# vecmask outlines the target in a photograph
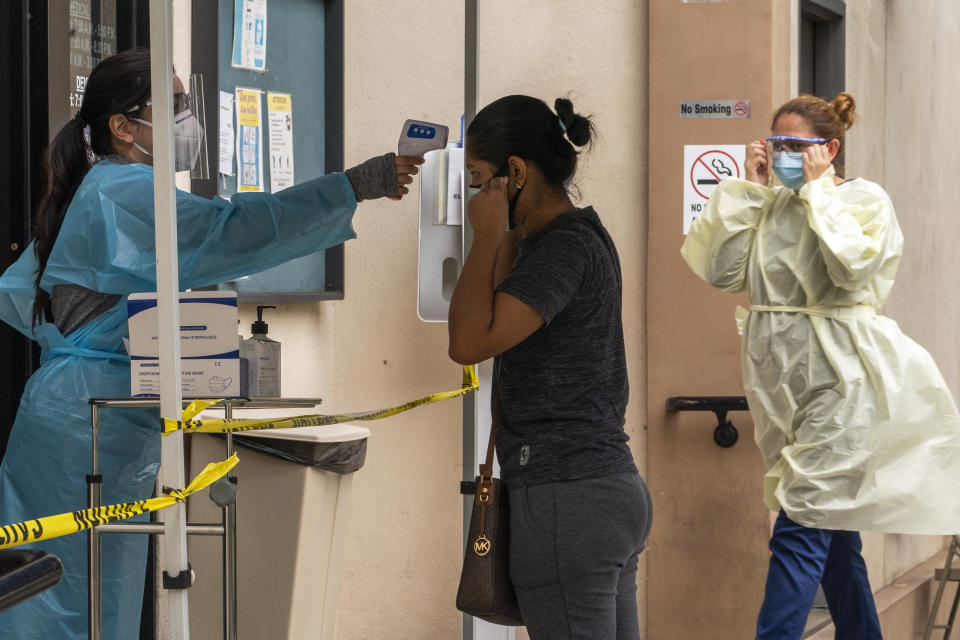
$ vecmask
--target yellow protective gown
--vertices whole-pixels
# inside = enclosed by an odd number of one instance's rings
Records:
[[[743,382],[755,428],[755,438],[769,469],[764,482],[765,503],[772,509],[782,508],[791,520],[812,528],[950,535],[960,530],[960,414],[931,355],[901,332],[894,320],[875,314],[892,289],[904,242],[890,199],[879,185],[859,178],[835,185],[832,167],[821,177],[804,185],[797,193],[784,187],[771,188],[740,179],[727,179],[720,183],[683,244],[682,255],[697,275],[719,290],[748,292],[752,308],[743,325],[741,360]]]

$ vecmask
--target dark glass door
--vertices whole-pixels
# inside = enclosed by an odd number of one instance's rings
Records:
[[[79,107],[87,77],[95,64],[106,55],[135,46],[148,46],[148,0],[3,0],[0,4],[0,77],[5,79],[4,91],[0,92],[0,271],[6,270],[28,248],[32,215],[46,185],[42,159],[49,140]],[[34,343],[5,324],[0,324],[0,457],[4,452],[26,380],[39,364],[39,352]]]
[[[47,111],[47,61],[46,2],[23,0],[8,0],[0,4],[0,48],[0,77],[5,78],[5,90],[0,93],[0,269],[4,270],[19,258],[28,245],[31,213],[42,193],[43,185],[42,154],[48,138]],[[8,325],[0,323],[0,433],[0,455],[4,452],[25,382],[37,365],[39,354],[33,343]]]

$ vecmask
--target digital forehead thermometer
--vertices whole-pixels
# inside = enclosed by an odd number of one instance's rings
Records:
[[[398,155],[405,156],[422,156],[429,151],[446,148],[448,136],[448,126],[409,119],[404,122],[398,145]]]

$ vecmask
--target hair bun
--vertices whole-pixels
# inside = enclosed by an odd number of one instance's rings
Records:
[[[589,118],[579,115],[574,112],[572,103],[569,99],[563,98],[555,99],[554,108],[560,120],[565,128],[567,138],[575,145],[581,147],[590,143],[593,131],[593,126]]]
[[[845,129],[848,129],[854,124],[856,104],[852,95],[846,92],[839,92],[830,104],[833,109],[843,124]]]

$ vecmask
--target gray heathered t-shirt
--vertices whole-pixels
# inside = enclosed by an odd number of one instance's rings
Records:
[[[588,207],[559,216],[543,229],[520,241],[517,262],[497,290],[511,295],[539,311],[547,323],[523,341],[494,359],[494,409],[498,418],[496,443],[503,479],[510,488],[555,481],[592,478],[636,470],[623,428],[629,392],[622,327],[620,264],[612,241],[594,210]]]
[[[116,305],[123,296],[99,293],[78,285],[55,285],[52,292],[51,303],[54,324],[62,335],[66,336],[95,319]]]

